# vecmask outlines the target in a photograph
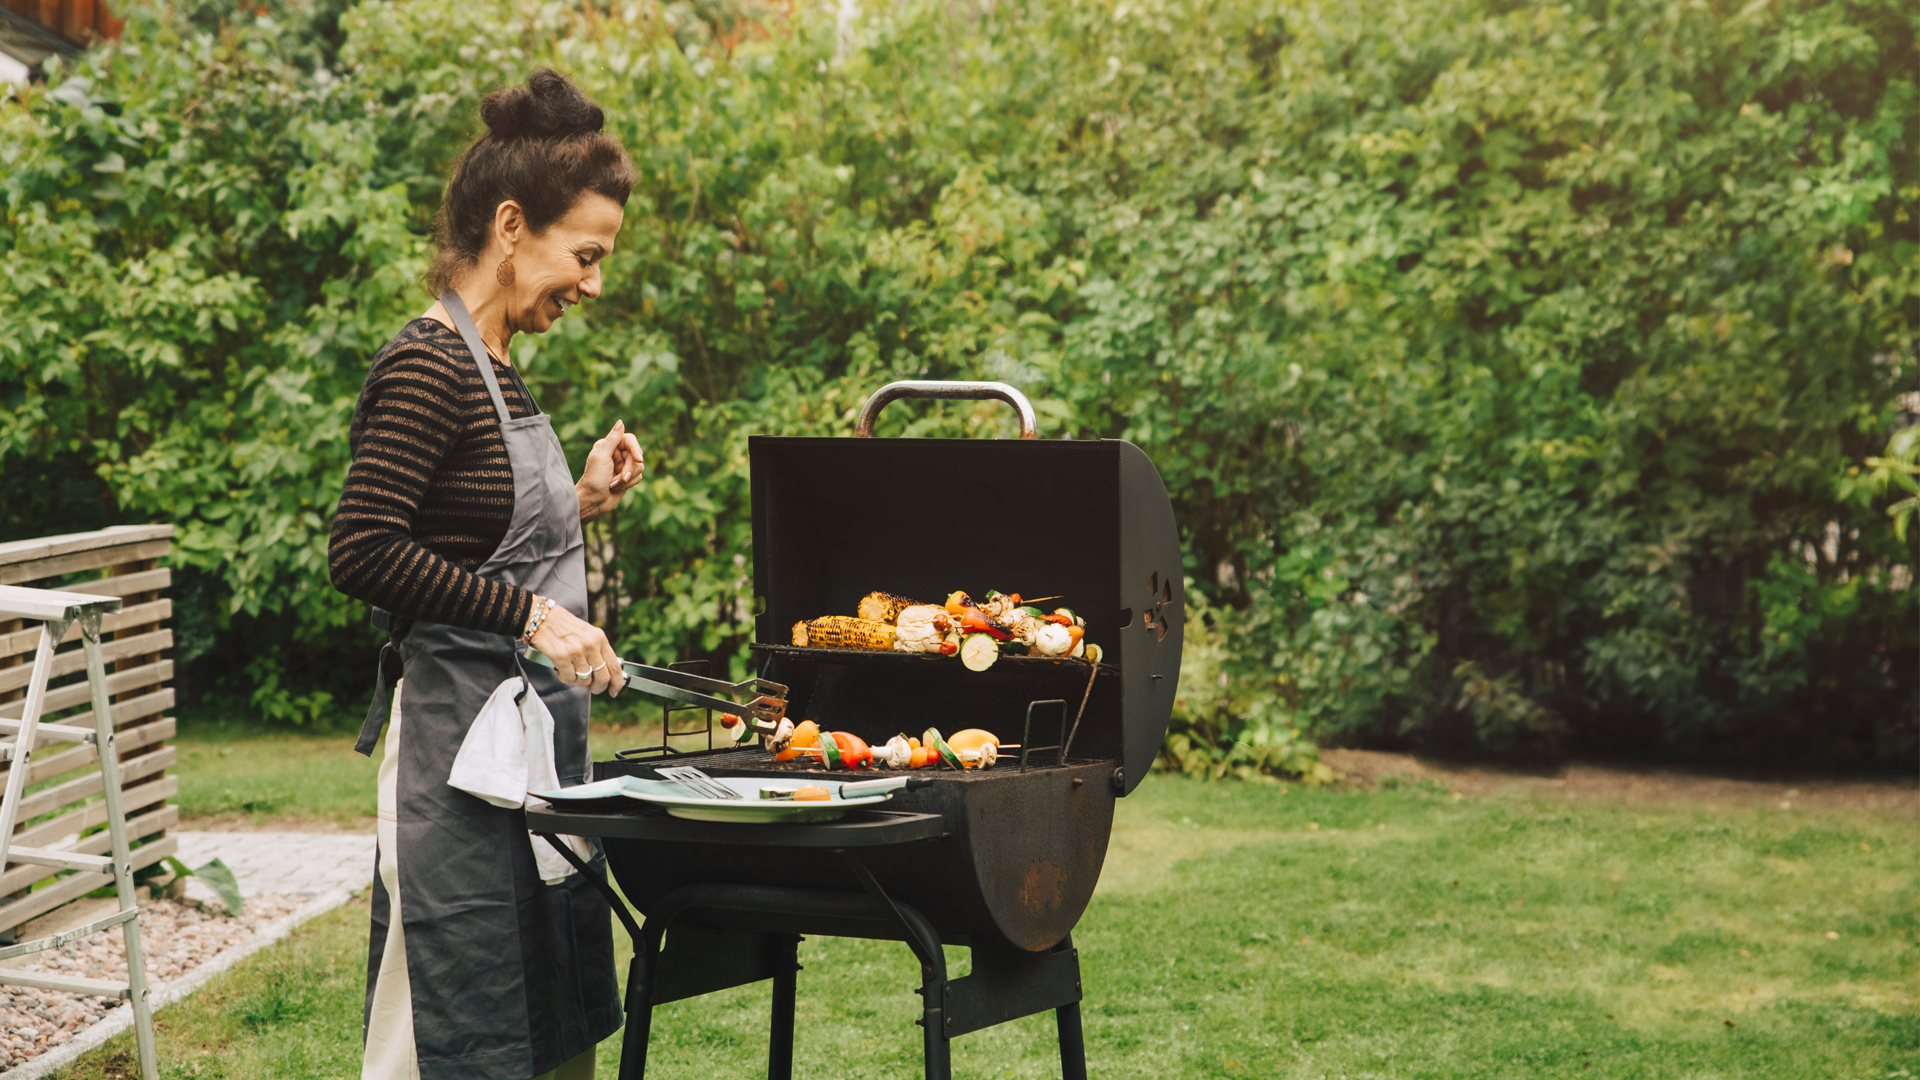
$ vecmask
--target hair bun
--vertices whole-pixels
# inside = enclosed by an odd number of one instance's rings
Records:
[[[549,68],[534,71],[525,85],[503,89],[488,95],[481,105],[481,116],[493,136],[502,139],[559,139],[602,131],[604,123],[604,111],[583,94],[570,79]]]

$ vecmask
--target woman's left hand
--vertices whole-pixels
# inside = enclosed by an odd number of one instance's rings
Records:
[[[605,437],[597,441],[589,455],[581,478],[576,485],[582,521],[589,521],[613,509],[624,494],[641,480],[644,470],[644,455],[636,437],[625,429],[623,420],[617,420]]]

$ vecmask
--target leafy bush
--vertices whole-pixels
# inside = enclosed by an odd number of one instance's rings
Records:
[[[1156,767],[1209,778],[1253,779],[1277,775],[1297,776],[1311,785],[1334,781],[1339,774],[1319,759],[1318,746],[1299,731],[1277,700],[1246,680],[1234,680],[1227,671],[1236,662],[1229,635],[1218,614],[1207,607],[1204,595],[1189,584],[1180,693],[1177,698],[1170,729]]]
[[[1208,658],[1184,687],[1180,734],[1297,767],[1297,735],[1551,752],[1571,744],[1900,757],[1916,745],[1915,542],[1895,533],[1862,463],[1915,417],[1896,400],[1915,375],[1914,23],[1901,4],[1794,0],[1733,10],[1652,2],[1518,6],[1481,0],[1143,0],[887,6],[844,31],[822,7],[755,24],[742,5],[364,3],[334,16],[136,15],[125,40],[0,110],[2,461],[9,505],[30,468],[98,478],[94,505],[180,524],[182,555],[222,602],[207,662],[249,657],[229,678],[285,719],[322,714],[358,611],[325,587],[325,530],[345,464],[345,423],[370,354],[420,308],[425,226],[483,91],[554,62],[600,99],[642,170],[604,298],[515,354],[574,453],[616,415],[644,434],[653,474],[641,499],[589,532],[596,612],[630,656],[744,661],[751,620],[745,434],[844,434],[863,395],[893,377],[997,377],[1026,388],[1050,436],[1131,438],[1158,462],[1178,505]],[[983,437],[1010,430],[995,406],[894,407],[881,432]]]
[[[1866,459],[1872,470],[1868,477],[1868,484],[1877,491],[1895,490],[1905,494],[1887,510],[1893,521],[1895,536],[1904,541],[1909,521],[1920,511],[1920,458],[1920,423],[1898,431],[1889,442],[1885,456]]]

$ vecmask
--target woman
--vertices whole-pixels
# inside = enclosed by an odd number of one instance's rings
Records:
[[[372,603],[394,639],[382,650],[380,687],[357,748],[370,754],[384,722],[391,722],[379,776],[379,870],[373,904],[363,1077],[373,1080],[515,1080],[592,1077],[593,1046],[620,1026],[608,905],[580,874],[542,884],[521,809],[500,809],[447,784],[452,762],[475,715],[504,680],[525,674],[555,719],[555,761],[565,787],[588,781],[587,723],[590,694],[618,691],[624,680],[604,632],[588,623],[581,523],[610,510],[642,475],[641,447],[619,421],[595,444],[576,483],[550,423],[507,358],[513,333],[543,333],[576,304],[600,294],[600,263],[613,248],[636,171],[618,143],[602,131],[603,113],[564,77],[543,69],[521,86],[489,95],[480,112],[489,129],[456,163],[436,223],[440,253],[427,278],[439,301],[394,338],[375,358],[352,421],[352,461],[330,541],[331,580],[346,594]],[[556,671],[520,661],[528,645],[554,659]]]

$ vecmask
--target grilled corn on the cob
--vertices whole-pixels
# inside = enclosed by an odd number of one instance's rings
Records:
[[[826,616],[795,624],[792,633],[793,645],[803,647],[891,650],[895,634],[895,627],[883,622],[846,616]]]
[[[857,608],[857,616],[861,619],[885,623],[894,623],[902,610],[918,603],[912,599],[879,591],[867,593],[859,602]]]

